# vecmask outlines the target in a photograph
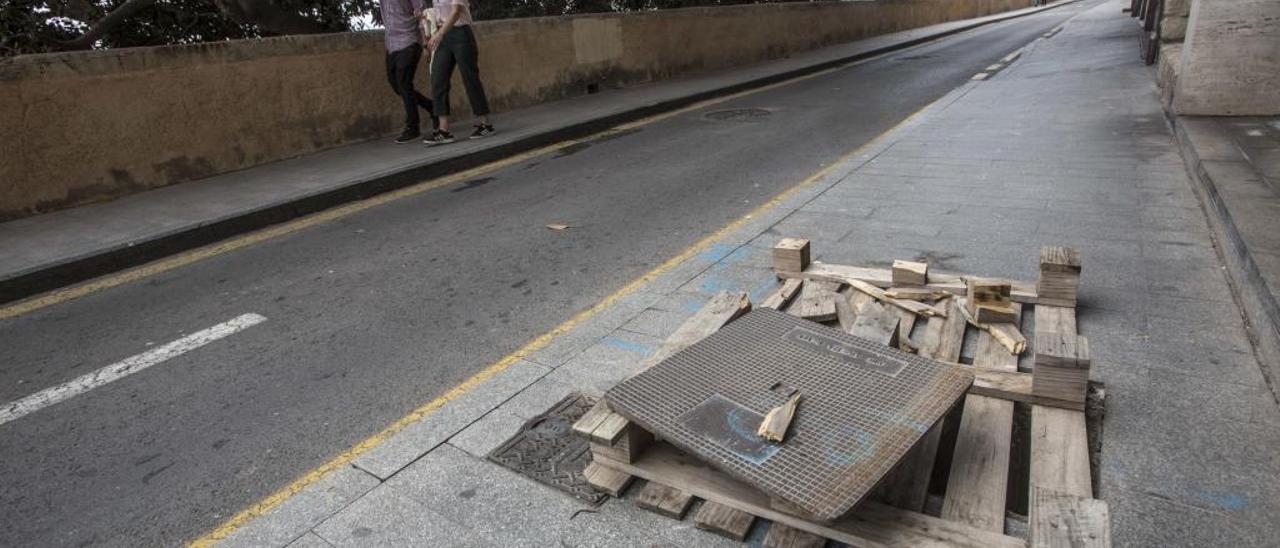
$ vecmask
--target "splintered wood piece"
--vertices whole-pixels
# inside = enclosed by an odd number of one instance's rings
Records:
[[[917,352],[919,348],[917,344],[909,338],[918,318],[916,315],[900,308],[893,308],[891,311],[897,315],[899,320],[896,339],[893,346],[909,352]]]
[[[797,293],[800,290],[803,280],[798,278],[790,278],[785,280],[781,286],[767,297],[760,305],[763,308],[769,308],[779,310],[783,308]]]
[[[707,530],[733,540],[741,541],[745,539],[755,519],[755,516],[723,504],[706,500],[694,515],[694,523],[697,528]]]
[[[773,247],[773,263],[776,273],[801,273],[810,265],[810,243],[808,239],[790,238],[783,238]]]
[[[828,543],[826,538],[791,527],[779,522],[772,522],[762,545],[765,548],[823,548]]]
[[[863,305],[858,311],[857,316],[848,332],[853,335],[895,348],[898,347],[900,318],[897,313],[888,309],[879,303],[873,301]]]
[[[948,292],[920,287],[895,287],[888,288],[885,292],[886,296],[898,299],[913,300],[925,302],[930,302],[942,300],[953,296],[953,294]]]
[[[663,345],[641,364],[640,370],[644,370],[712,334],[731,321],[748,312],[751,308],[749,297],[745,292],[736,292],[722,291],[710,299],[700,310],[687,320],[671,335],[664,341]]]
[[[827,264],[815,260],[805,272],[780,274],[783,277],[800,277],[805,279],[847,283],[851,280],[858,280],[882,288],[888,288],[893,286],[890,269]],[[954,295],[962,296],[966,294],[967,287],[961,275],[929,272],[929,282],[924,288],[950,293]],[[1026,304],[1037,304],[1036,282],[1018,281],[1011,281],[1011,300]]]
[[[584,470],[584,477],[591,486],[614,497],[620,497],[622,492],[626,490],[627,486],[633,481],[634,477],[630,474],[592,462]]]
[[[850,279],[845,282],[853,288],[879,300],[906,310],[915,314],[929,317],[941,314],[934,308],[916,301],[895,299],[886,295],[883,290],[869,283],[854,279]]]
[[[786,313],[816,322],[823,322],[838,319],[835,302],[838,297],[839,284],[817,281],[807,281],[802,285],[799,297],[787,308]]]
[[[958,306],[958,310],[964,315],[968,323],[988,333],[1012,354],[1019,355],[1026,349],[1026,339],[1015,325],[1008,323],[995,324],[981,323],[971,316],[966,306]]]
[[[685,513],[694,501],[694,497],[686,492],[650,480],[640,491],[634,500],[635,504],[641,508],[678,520],[682,519]]]
[[[800,393],[792,394],[788,401],[781,405],[770,410],[763,419],[756,433],[770,442],[781,442],[785,437],[788,428],[800,399]]]
[[[1112,544],[1109,511],[1107,503],[1098,499],[1083,498],[1032,485],[1029,505],[1030,548],[1110,548]]]
[[[838,322],[841,330],[848,332],[852,327],[856,318],[856,314],[854,311],[854,307],[850,302],[850,296],[853,294],[865,296],[864,294],[854,291],[846,293],[839,293],[835,302]]]
[[[901,260],[895,260],[892,265],[891,278],[894,285],[913,286],[924,286],[927,282],[927,273],[928,267],[927,263]]]
[[[881,548],[889,546],[956,546],[970,548],[1027,548],[1026,540],[977,529],[962,523],[945,520],[917,512],[902,510],[868,500],[861,503],[851,512],[831,522],[823,523],[805,519],[774,507],[769,496],[686,454],[665,443],[657,443],[633,464],[605,462],[609,466],[646,479],[679,486],[694,496],[734,508],[753,515],[854,546]]]

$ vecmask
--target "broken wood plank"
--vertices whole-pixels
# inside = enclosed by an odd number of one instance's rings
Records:
[[[900,260],[895,260],[892,265],[891,274],[891,280],[894,285],[911,286],[924,286],[927,282],[928,263]]]
[[[992,324],[979,322],[970,315],[966,306],[959,306],[959,310],[970,324],[988,333],[1009,352],[1015,355],[1021,354],[1026,349],[1026,340],[1017,327],[1008,323]]]
[[[1029,502],[1030,548],[1111,548],[1111,531],[1108,505],[1104,501],[1057,492],[1043,487],[1033,486]]]
[[[694,515],[694,523],[697,528],[709,531],[733,540],[740,541],[744,540],[756,518],[750,514],[726,505],[706,500]]]
[[[748,312],[752,306],[746,292],[736,292],[722,291],[713,297],[697,312],[664,341],[663,345],[641,364],[640,370],[644,370],[712,334],[734,319]]]
[[[847,333],[851,329],[856,318],[856,314],[854,306],[849,301],[850,293],[838,293],[837,298],[835,302],[838,322],[841,330]],[[861,295],[861,293],[854,291],[853,293]]]
[[[1026,543],[1021,539],[977,529],[967,525],[892,507],[872,501],[864,501],[849,513],[829,523],[819,523],[803,519],[773,508],[769,496],[713,468],[665,443],[657,443],[631,464],[602,460],[602,464],[636,476],[670,485],[677,485],[694,496],[734,508],[750,514],[848,544],[861,547],[960,546],[974,548],[1026,548]]]
[[[757,434],[768,441],[773,442],[782,442],[794,415],[801,396],[799,393],[795,393],[785,403],[770,410],[765,416],[758,429]]]
[[[1085,416],[1082,412],[1038,405],[1033,405],[1031,423],[1030,485],[1049,489],[1084,498],[1093,498]],[[1036,332],[1051,331],[1070,334],[1077,334],[1075,308],[1047,306],[1035,306]]]
[[[923,287],[900,287],[894,286],[886,290],[885,294],[890,297],[898,299],[914,300],[925,302],[932,302],[942,300],[954,296],[952,293]]]
[[[1085,410],[1085,403],[1034,394],[1033,389],[1033,375],[1027,373],[989,370],[973,370],[975,377],[974,383],[969,389],[968,394],[983,396],[1017,402],[1080,411]]]
[[[898,307],[918,315],[930,316],[940,315],[935,308],[916,301],[895,299],[887,296],[883,290],[871,284],[858,280],[849,280],[845,282],[853,288],[881,301]]]
[[[760,305],[763,308],[770,308],[776,310],[784,308],[799,291],[803,280],[798,278],[790,278],[785,280],[781,286],[767,297]]]
[[[983,396],[966,396],[956,439],[941,516],[946,519],[961,521],[982,529],[1000,532],[1004,531],[1009,466],[1011,450],[1014,408],[1013,402]],[[986,369],[1010,373],[1017,373],[1017,356],[1006,352],[990,333],[979,333],[973,367],[976,373]],[[1020,319],[1021,304],[1015,306],[1015,320]]]
[[[806,239],[794,238],[783,238],[776,243],[773,249],[773,266],[776,273],[796,273],[803,272],[810,264],[810,241]]]
[[[614,497],[621,497],[621,494],[634,479],[633,475],[593,462],[584,469],[584,477],[591,486]]]
[[[910,352],[917,352],[919,349],[918,345],[910,339],[910,335],[916,323],[918,316],[899,308],[895,308],[891,311],[898,316],[898,330],[895,344],[893,345],[902,350]]]
[[[815,260],[803,273],[789,273],[781,276],[845,283],[851,280],[859,280],[881,288],[888,288],[893,286],[890,269],[827,264]],[[947,292],[959,296],[965,295],[967,289],[962,275],[930,272],[929,282],[924,288]],[[1037,303],[1036,282],[1011,280],[1010,300],[1026,304]]]
[[[864,304],[858,311],[853,324],[848,331],[852,335],[894,348],[898,347],[900,318],[896,312],[890,310],[880,303],[872,301]]]
[[[649,480],[636,496],[634,503],[639,507],[673,519],[681,520],[694,500],[693,496],[681,490]]]
[[[788,526],[782,523],[772,522],[762,545],[765,548],[822,548],[826,546],[828,540],[823,537]]]
[[[922,510],[927,498],[930,481],[942,430],[941,423],[931,428],[913,450],[907,454],[903,461],[882,485],[880,490],[886,503],[898,508],[917,512]],[[955,300],[943,302],[951,311],[946,317],[933,317],[928,319],[920,344],[919,355],[948,363],[959,363],[967,323],[961,313],[955,310],[958,306]]]
[[[836,308],[839,285],[834,283],[809,280],[802,285],[799,297],[786,309],[786,313],[812,321],[823,322],[838,319]]]

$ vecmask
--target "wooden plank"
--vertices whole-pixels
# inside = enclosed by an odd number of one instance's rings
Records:
[[[822,548],[826,546],[828,539],[786,525],[782,523],[774,522],[770,526],[762,545],[765,548]]]
[[[817,322],[823,322],[837,319],[836,304],[838,293],[839,285],[835,283],[809,280],[804,283],[796,300],[787,307],[786,312],[791,315]]]
[[[899,340],[900,319],[898,313],[875,301],[862,304],[858,311],[852,326],[848,329],[848,333],[877,343],[896,348]]]
[[[622,463],[601,459],[601,463],[621,471],[653,481],[679,486],[683,490],[708,501],[720,503],[753,515],[841,542],[860,547],[932,547],[955,546],[978,548],[1026,548],[1026,543],[1021,539],[978,529],[964,524],[892,507],[872,501],[864,501],[848,514],[829,523],[816,523],[772,508],[769,496],[711,467],[665,443],[656,443],[633,463]]]
[[[1108,505],[1103,501],[1066,494],[1033,485],[1029,505],[1030,547],[1035,548],[1110,548],[1112,544]]]
[[[935,308],[916,301],[895,299],[886,295],[883,290],[871,284],[858,280],[849,280],[846,282],[850,287],[867,294],[878,300],[922,316],[935,316],[940,314]]]
[[[894,507],[917,512],[923,509],[926,499],[942,428],[940,424],[934,426],[896,468],[893,474],[885,480],[880,489],[884,501]],[[947,317],[929,317],[920,345],[919,354],[937,360],[952,363],[958,363],[967,326],[962,314],[953,309],[958,306],[954,299],[943,303],[951,309]]]
[[[694,501],[694,497],[683,491],[650,480],[640,491],[633,502],[639,507],[675,519],[680,520]]]
[[[1034,393],[1033,382],[1033,375],[1027,373],[987,370],[975,371],[975,380],[967,394],[983,396],[1017,402],[1081,411],[1085,410],[1085,402],[1057,398],[1052,396],[1039,395]]]
[[[618,414],[610,412],[595,430],[590,433],[590,442],[606,445],[612,445],[617,442],[627,430],[630,424],[629,420]]]
[[[1084,412],[1034,405],[1032,409],[1031,436],[1030,482],[1033,487],[1040,487],[1084,498],[1093,498],[1087,434]],[[1037,334],[1042,330],[1071,334],[1077,333],[1075,309],[1071,308],[1046,306],[1037,306],[1035,310]]]
[[[893,286],[890,269],[836,265],[815,261],[802,273],[790,273],[782,276],[845,283],[851,280],[859,280],[881,288],[888,288]],[[961,296],[965,295],[966,287],[962,275],[954,274],[929,272],[929,282],[924,288],[942,291]],[[1011,300],[1026,304],[1033,304],[1037,302],[1036,282],[1011,280]]]
[[[758,429],[757,434],[768,441],[779,442],[783,441],[800,399],[801,395],[797,393],[791,396],[785,403],[770,410],[765,416]]]
[[[951,468],[941,514],[943,518],[964,522],[982,529],[1000,532],[1004,530],[1014,410],[1014,402],[970,394],[965,400],[953,455]],[[974,363],[974,369],[987,368],[1004,372],[1017,373],[1017,356],[1007,352],[990,333],[979,333]],[[1020,321],[1021,305],[1015,304],[1015,313]]]
[[[885,291],[885,295],[898,299],[906,299],[927,302],[937,301],[954,296],[952,293],[924,287],[900,287],[894,286]]]
[[[584,477],[591,486],[614,497],[621,497],[621,494],[634,479],[633,475],[593,462],[584,469]]]
[[[664,341],[663,345],[641,364],[640,369],[645,369],[664,360],[679,351],[699,341],[717,331],[726,324],[749,311],[751,307],[748,295],[744,292],[736,292],[722,291],[713,297],[697,312]]]
[[[612,413],[603,400],[599,400],[594,406],[577,421],[574,424],[572,428],[575,434],[585,437],[589,439],[593,431]]]
[[[900,260],[895,260],[892,265],[891,274],[891,280],[894,285],[913,286],[924,286],[927,282],[928,263]]]
[[[781,286],[767,297],[761,304],[761,308],[770,308],[776,310],[784,308],[799,291],[803,280],[798,278],[785,279]]]
[[[707,530],[733,540],[741,541],[745,539],[751,527],[755,520],[755,516],[726,505],[707,500],[703,503],[694,516],[694,523],[697,528]]]

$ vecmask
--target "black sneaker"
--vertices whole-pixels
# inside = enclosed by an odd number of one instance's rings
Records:
[[[480,139],[494,134],[497,130],[490,124],[477,124],[474,131],[469,138],[472,139]]]
[[[403,144],[410,143],[418,139],[421,135],[420,131],[410,130],[404,130],[401,135],[397,137],[394,141],[397,144]]]
[[[429,137],[422,141],[429,146],[433,146],[447,144],[455,142],[455,138],[450,132],[442,130],[437,130]]]

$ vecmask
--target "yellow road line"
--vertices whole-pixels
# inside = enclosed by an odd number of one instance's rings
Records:
[[[880,142],[889,135],[914,120],[943,99],[938,99],[916,111],[870,141],[858,147],[757,207],[750,212],[695,243],[680,253],[581,312],[499,360],[437,398],[425,404],[327,462],[296,479],[288,485],[235,515],[218,527],[190,543],[192,548],[202,548],[212,546],[235,531],[278,506],[308,486],[317,482],[335,469],[348,464],[360,455],[372,449],[407,426],[422,419],[449,402],[465,394],[520,360],[545,347],[558,337],[687,260],[702,252],[731,232],[743,226],[749,221],[780,204],[799,191],[820,180],[838,167]]]
[[[0,321],[79,298],[98,291],[122,285],[182,267],[200,261],[305,229],[315,225],[341,218],[384,204],[470,179],[575,145],[626,131],[709,106],[812,78],[920,47],[926,44],[922,44],[890,52],[768,85],[698,102],[679,109],[658,114],[620,125],[586,137],[564,141],[522,153],[474,168],[329,209],[221,242],[197,248],[133,268],[0,307]]]

